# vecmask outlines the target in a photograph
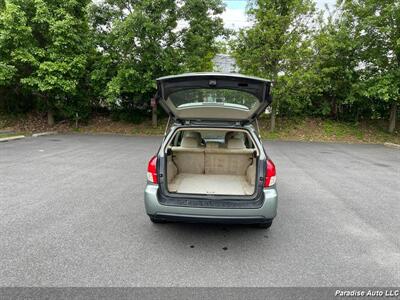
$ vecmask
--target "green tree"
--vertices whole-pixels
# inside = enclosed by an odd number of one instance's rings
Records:
[[[40,56],[36,56],[36,67],[29,77],[23,78],[21,82],[32,87],[33,91],[46,106],[48,113],[48,122],[50,126],[54,123],[54,119],[53,114],[54,110],[61,109],[75,100],[73,98],[78,96],[78,90],[80,82],[84,77],[87,63],[87,54],[89,49],[88,40],[88,27],[86,10],[89,0],[84,1],[64,0],[35,0],[35,5],[36,11],[33,21],[37,31],[35,38],[39,47],[40,51],[46,50]]]
[[[22,89],[28,90],[31,94],[37,97],[48,112],[48,121],[49,125],[54,125],[54,111],[62,109],[71,105],[75,105],[79,87],[84,79],[87,60],[88,46],[88,26],[86,9],[89,1],[61,0],[7,0],[4,9],[1,13],[0,22],[0,47],[1,59],[0,84],[9,85],[17,92]]]
[[[155,88],[153,78],[174,72],[177,67],[177,54],[176,47],[177,37],[174,29],[177,25],[177,14],[175,0],[168,0],[150,1],[145,0],[129,5],[130,1],[119,2],[123,11],[116,11],[121,17],[112,19],[112,29],[109,33],[107,46],[102,51],[102,55],[105,60],[111,59],[115,66],[111,72],[112,76],[108,82],[105,92],[107,99],[113,103],[124,103],[128,106],[140,106],[149,99]],[[126,9],[130,12],[126,15],[122,12]]]
[[[242,73],[263,77],[267,77],[273,80],[275,84],[274,91],[274,99],[271,117],[271,131],[275,129],[275,114],[280,105],[285,105],[284,101],[297,100],[297,96],[285,93],[295,89],[300,93],[308,89],[302,82],[311,82],[307,79],[313,74],[305,74],[309,70],[307,59],[311,54],[308,36],[310,32],[310,24],[313,20],[314,4],[312,0],[257,0],[250,3],[246,12],[254,23],[251,28],[241,30],[232,45],[233,54]],[[294,102],[287,107],[295,108],[298,103]],[[307,100],[307,96],[302,98]]]
[[[205,71],[211,69],[211,61],[216,51],[216,37],[223,33],[222,19],[218,16],[224,11],[220,0],[206,1],[194,0],[186,1],[178,6],[176,1],[172,0],[142,1],[118,0],[108,0],[98,4],[94,4],[91,8],[91,26],[93,30],[93,39],[98,49],[91,78],[94,91],[99,97],[107,100],[110,105],[116,109],[128,110],[132,117],[138,108],[142,111],[148,107],[149,100],[155,91],[154,79],[160,76],[179,73],[185,71]]]
[[[354,27],[355,33],[355,41],[359,46],[358,50],[360,61],[359,72],[361,81],[356,87],[359,94],[371,99],[379,99],[383,105],[388,105],[389,109],[389,122],[388,131],[393,132],[396,126],[397,108],[400,102],[400,3],[396,0],[391,0],[383,1],[375,0],[355,1],[343,0],[338,2],[342,7],[345,16]]]
[[[349,25],[343,17],[340,10],[336,10],[327,17],[321,15],[319,19],[319,29],[313,37],[313,47],[314,51],[312,68],[317,76],[313,76],[313,82],[314,88],[309,91],[316,93],[312,96],[314,111],[317,107],[317,113],[324,116],[329,115],[337,120],[339,112],[339,108],[345,104],[351,105],[358,100],[353,95],[352,90],[358,79],[356,69],[359,63],[356,51],[358,47],[354,40],[354,34]]]
[[[32,13],[28,10],[30,2],[26,7],[22,1],[8,1],[7,4],[0,13],[0,86],[3,90],[5,95],[14,101],[22,96],[24,88],[20,80],[29,75],[31,71],[31,67],[35,62],[35,53],[37,53],[37,48],[35,44],[32,29],[28,22],[29,17]],[[14,104],[13,107],[18,106]]]
[[[97,49],[91,74],[91,84],[95,95],[106,102],[112,110],[114,115],[121,119],[129,121],[141,121],[143,112],[148,109],[149,99],[154,95],[155,89],[154,78],[176,72],[179,67],[179,57],[177,47],[178,38],[175,30],[178,17],[177,6],[174,0],[141,1],[135,2],[127,0],[108,0],[98,4],[93,4],[90,11],[92,32],[92,37]]]
[[[191,72],[200,71],[211,71],[213,66],[212,61],[213,57],[219,52],[219,44],[216,40],[216,37],[227,35],[227,32],[224,28],[222,19],[220,16],[225,9],[221,0],[211,0],[207,1],[201,0],[189,0],[184,2],[184,4],[180,10],[183,21],[189,25],[180,32],[183,50],[182,57],[184,68],[184,70]]]

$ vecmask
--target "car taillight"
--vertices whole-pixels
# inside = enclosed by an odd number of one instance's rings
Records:
[[[266,174],[264,187],[269,187],[275,184],[276,182],[276,169],[274,163],[271,161],[273,160],[268,159],[267,162]]]
[[[157,172],[157,156],[153,156],[150,160],[148,164],[147,173],[147,179],[151,182],[156,184],[158,183]]]

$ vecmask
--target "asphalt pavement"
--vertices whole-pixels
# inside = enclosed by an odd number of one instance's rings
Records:
[[[146,181],[147,162],[159,147],[161,137],[136,137],[105,135],[73,135],[47,136],[0,143],[0,286],[278,286],[400,286],[400,151],[379,145],[353,145],[343,144],[265,141],[265,148],[277,167],[279,198],[278,216],[269,230],[240,226],[171,223],[165,224],[151,224],[144,210],[143,191]]]

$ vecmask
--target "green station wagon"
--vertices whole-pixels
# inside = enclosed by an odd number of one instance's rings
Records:
[[[266,153],[258,133],[257,118],[271,103],[271,82],[265,79],[235,74],[207,73],[191,73],[158,78],[156,100],[170,116],[170,121],[158,153],[149,160],[147,172],[147,183],[144,194],[144,198],[146,211],[152,222],[159,223],[170,221],[255,224],[264,228],[270,227],[277,213],[277,205],[276,172],[274,164]]]

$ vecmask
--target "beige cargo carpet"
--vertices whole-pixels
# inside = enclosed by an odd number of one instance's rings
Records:
[[[197,174],[181,173],[176,176],[168,186],[170,192],[197,194],[234,195],[250,195],[254,193],[254,187],[247,182],[245,176],[235,175],[202,174]]]

